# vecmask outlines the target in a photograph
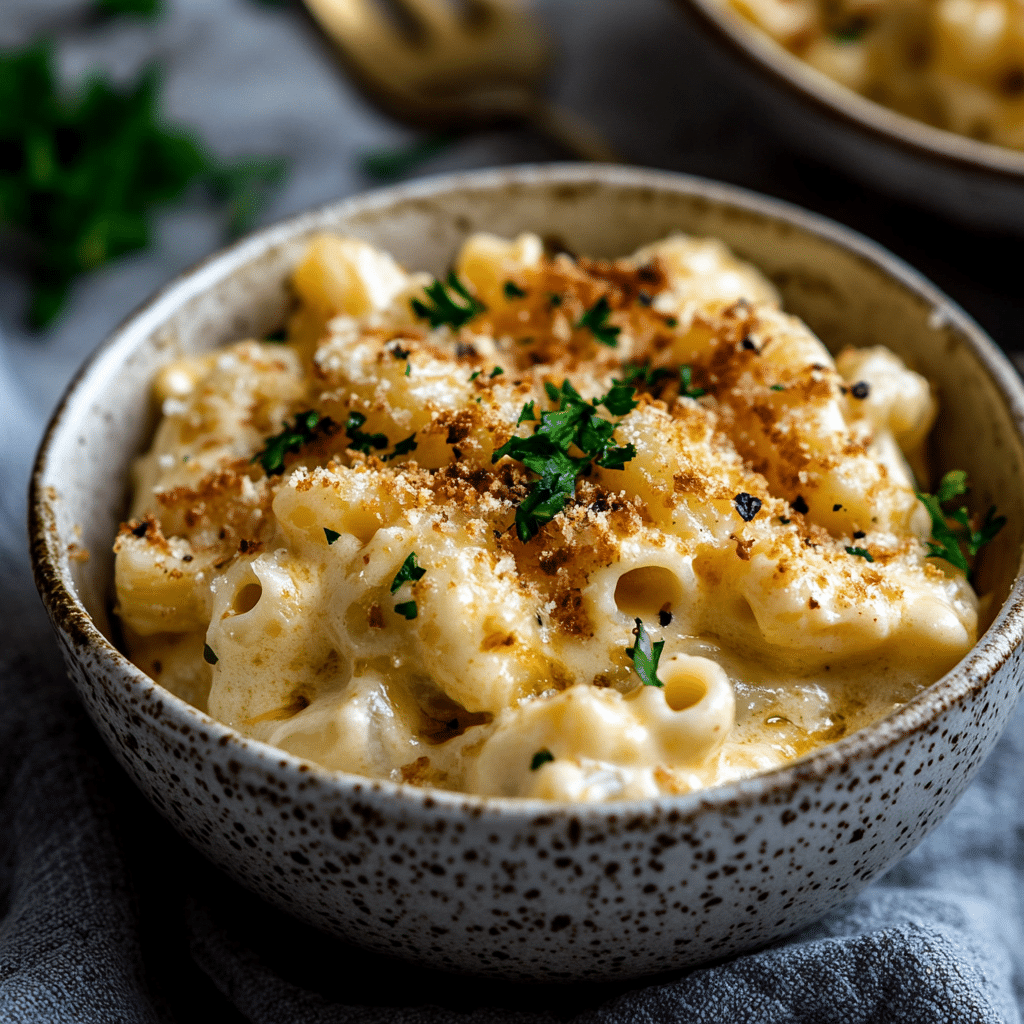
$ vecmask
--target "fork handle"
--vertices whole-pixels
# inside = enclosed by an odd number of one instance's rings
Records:
[[[537,96],[531,96],[523,111],[524,119],[537,129],[580,159],[593,162],[610,163],[624,163],[623,159],[591,125],[567,109]]]

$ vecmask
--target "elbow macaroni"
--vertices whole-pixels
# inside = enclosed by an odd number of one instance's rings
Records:
[[[163,413],[151,450],[137,461],[132,518],[117,538],[115,580],[126,644],[137,664],[170,689],[235,729],[330,768],[473,793],[572,800],[619,799],[690,791],[774,767],[884,715],[953,666],[977,637],[977,600],[962,572],[926,553],[930,519],[914,492],[936,406],[929,384],[884,348],[845,352],[835,361],[803,323],[781,311],[772,285],[718,242],[675,235],[615,262],[548,256],[532,234],[510,241],[478,234],[466,240],[455,269],[480,309],[461,326],[426,323],[429,277],[407,274],[388,256],[355,239],[316,237],[293,278],[300,301],[285,344],[250,341],[166,366],[154,384]],[[612,419],[615,443],[633,452],[617,469],[589,463],[567,501],[531,539],[521,540],[513,520],[537,475],[497,448],[536,429],[525,411],[557,408],[549,393],[568,379],[585,399],[602,397],[632,366],[636,407]],[[287,451],[279,473],[258,461],[267,439],[305,410],[315,410],[321,425]],[[656,685],[644,685],[636,669],[637,618],[662,655]]]
[[[732,6],[796,55],[841,84],[899,112],[953,132],[1011,148],[1024,149],[1024,5],[1015,0],[759,0],[728,0]]]

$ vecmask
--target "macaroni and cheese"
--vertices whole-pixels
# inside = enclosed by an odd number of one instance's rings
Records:
[[[1024,150],[1024,5],[1015,0],[746,0],[729,0],[732,6],[800,58],[843,85],[901,113],[948,130],[1002,146]]]
[[[978,603],[965,572],[928,543],[935,520],[915,494],[937,405],[928,382],[883,347],[843,352],[836,360],[802,322],[782,311],[773,285],[718,242],[674,235],[613,262],[548,252],[538,237],[467,239],[447,280],[404,271],[390,256],[353,237],[316,236],[293,276],[298,303],[283,340],[250,340],[164,366],[154,384],[162,416],[150,451],[138,460],[131,516],[115,542],[117,607],[127,648],[138,665],[170,690],[243,733],[330,768],[426,786],[502,796],[596,801],[686,792],[775,767],[885,715],[952,667],[976,641]]]

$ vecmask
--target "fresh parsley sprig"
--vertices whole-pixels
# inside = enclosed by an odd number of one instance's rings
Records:
[[[636,406],[631,386],[617,384],[602,398],[589,402],[582,398],[569,381],[565,379],[560,389],[549,383],[544,384],[549,398],[558,404],[557,410],[541,412],[539,424],[530,437],[513,436],[492,455],[492,463],[507,455],[519,461],[539,477],[517,509],[515,519],[518,536],[524,542],[535,536],[541,527],[556,516],[574,494],[577,477],[591,463],[610,469],[622,469],[637,453],[632,444],[616,448],[612,440],[616,424],[597,415],[597,408],[603,404],[614,415],[623,415]],[[532,401],[524,406],[517,423],[536,418]],[[569,450],[574,447],[582,451],[582,456],[571,455]]]
[[[416,315],[429,321],[431,328],[447,325],[454,329],[460,328],[486,309],[466,288],[452,270],[448,275],[447,284],[436,280],[424,289],[431,305],[417,298],[411,299],[411,306]]]
[[[626,653],[633,663],[634,670],[640,678],[643,685],[650,686],[663,687],[663,682],[657,677],[657,669],[664,646],[665,640],[661,640],[653,643],[645,630],[641,618],[635,618],[636,628],[632,631],[636,638],[633,648],[626,648]]]
[[[607,297],[602,295],[591,309],[585,311],[576,324],[576,329],[588,329],[599,343],[609,347],[617,347],[620,328],[607,323],[611,311]]]
[[[247,161],[225,166],[211,156],[190,131],[168,126],[159,114],[157,72],[150,67],[133,85],[121,87],[95,76],[79,92],[69,95],[57,87],[53,41],[43,40],[23,49],[0,54],[0,225],[10,230],[24,252],[32,284],[28,320],[33,329],[47,327],[61,311],[75,277],[149,244],[154,209],[180,198],[191,184],[204,181],[229,207],[230,230],[238,233],[249,226],[261,198],[283,176],[285,165],[282,161]],[[149,4],[110,1],[105,7],[143,11]]]
[[[966,546],[969,556],[974,557],[982,547],[993,539],[1006,523],[1006,516],[996,516],[996,505],[991,505],[984,517],[978,530],[974,530],[967,507],[962,506],[947,516],[941,506],[968,492],[967,473],[962,470],[952,470],[942,477],[937,493],[933,495],[917,492],[917,498],[927,507],[932,523],[932,537],[928,544],[929,557],[941,557],[959,568],[966,574],[970,574],[970,567],[964,554],[962,545]],[[956,525],[951,527],[950,518]]]
[[[332,432],[335,424],[329,417],[322,417],[315,409],[297,413],[291,426],[285,421],[281,432],[265,440],[263,449],[254,456],[251,461],[260,463],[268,476],[280,474],[284,472],[284,458],[287,453],[295,454],[317,437]]]

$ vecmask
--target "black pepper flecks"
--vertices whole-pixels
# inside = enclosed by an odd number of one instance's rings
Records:
[[[658,612],[659,623],[661,627],[667,627],[672,622],[673,616],[671,611],[663,608]]]
[[[805,500],[802,495],[798,495],[792,503],[792,508],[797,512],[804,514],[808,514],[809,508]]]
[[[859,381],[850,388],[850,392],[854,398],[863,400],[867,398],[870,392],[870,385],[865,381]]]
[[[744,337],[741,344],[743,349],[745,350],[757,352],[759,351],[754,341],[749,337]]]
[[[750,522],[755,517],[762,506],[762,500],[746,492],[742,492],[733,499],[734,505],[741,518],[746,522]]]
[[[856,531],[852,534],[854,539],[863,539],[866,535],[864,531]]]

